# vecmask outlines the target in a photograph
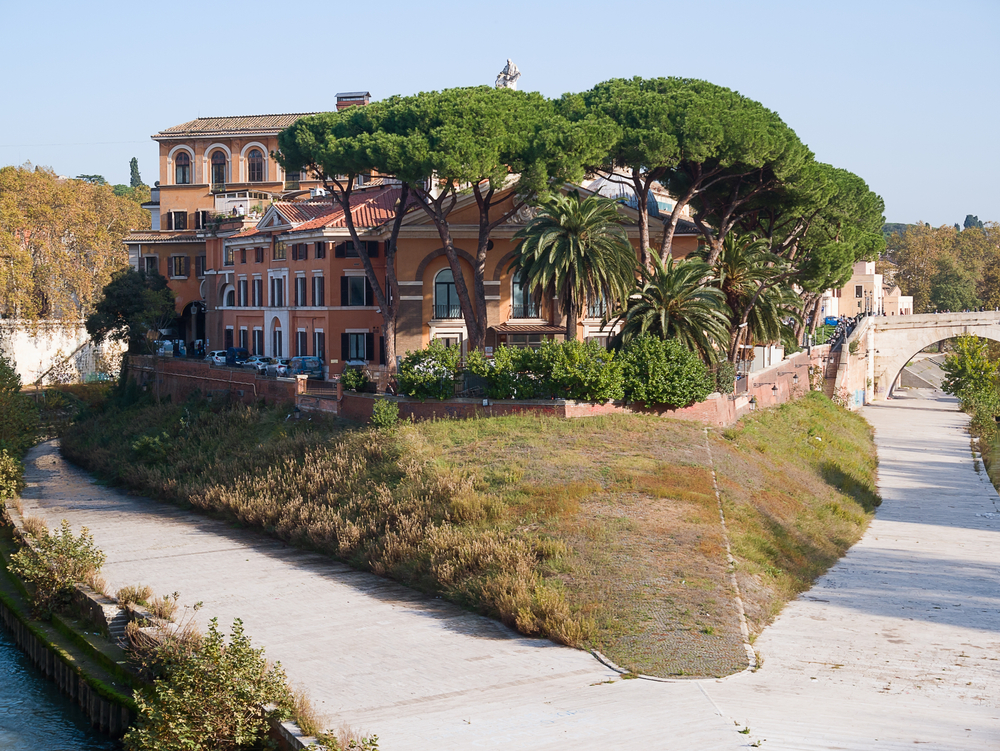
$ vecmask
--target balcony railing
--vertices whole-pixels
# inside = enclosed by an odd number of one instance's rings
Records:
[[[439,320],[446,319],[457,319],[462,318],[461,305],[434,304],[434,317]]]
[[[603,318],[608,312],[608,306],[606,301],[600,300],[601,301],[590,302],[587,306],[587,318]]]
[[[223,193],[227,192],[227,188],[226,183],[212,183],[211,188],[211,193]]]
[[[515,319],[535,319],[539,317],[539,307],[538,303],[533,301],[520,304],[511,304],[510,318]]]

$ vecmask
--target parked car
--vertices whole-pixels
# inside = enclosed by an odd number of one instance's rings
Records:
[[[273,358],[260,355],[252,355],[243,363],[243,367],[256,369],[258,373],[265,373],[267,365],[275,361]]]
[[[290,364],[290,358],[277,358],[266,366],[266,374],[270,376],[287,377]]]
[[[291,358],[288,375],[295,376],[305,374],[310,379],[324,380],[323,362],[320,358],[313,356],[298,356]]]
[[[241,367],[244,362],[251,356],[248,350],[244,348],[231,347],[226,350],[225,363],[227,366],[234,367]]]
[[[207,353],[205,360],[213,364],[220,365],[225,364],[226,358],[226,350],[215,350]]]
[[[835,326],[839,323],[839,318],[835,316],[828,316],[824,318],[824,325],[831,325]]]

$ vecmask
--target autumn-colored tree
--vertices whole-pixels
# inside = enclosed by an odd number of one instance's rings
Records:
[[[134,202],[115,195],[111,187],[82,180],[58,178],[51,170],[26,166],[0,168],[0,317],[20,320],[57,319],[81,319],[90,313],[113,272],[127,264],[127,252],[123,240],[129,230],[149,227],[149,215]]]

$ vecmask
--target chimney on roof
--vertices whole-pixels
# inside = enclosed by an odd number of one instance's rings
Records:
[[[344,92],[336,94],[336,104],[337,112],[348,107],[358,105],[363,106],[369,104],[370,100],[370,92],[362,91],[364,92]]]

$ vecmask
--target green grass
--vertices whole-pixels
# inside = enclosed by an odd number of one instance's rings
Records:
[[[225,408],[194,402],[184,405],[109,407],[68,429],[62,440],[66,457],[138,492],[220,515],[299,545],[324,551],[358,568],[369,570],[499,619],[525,633],[598,649],[627,669],[653,675],[724,675],[745,667],[744,649],[732,598],[704,428],[699,424],[644,415],[616,415],[569,421],[531,415],[472,420],[442,420],[403,425],[390,434],[326,418],[294,421],[282,408]],[[755,413],[730,430],[709,433],[745,601],[755,634],[791,598],[833,563],[862,533],[878,500],[874,489],[875,457],[871,431],[863,420],[815,393],[791,405]]]

